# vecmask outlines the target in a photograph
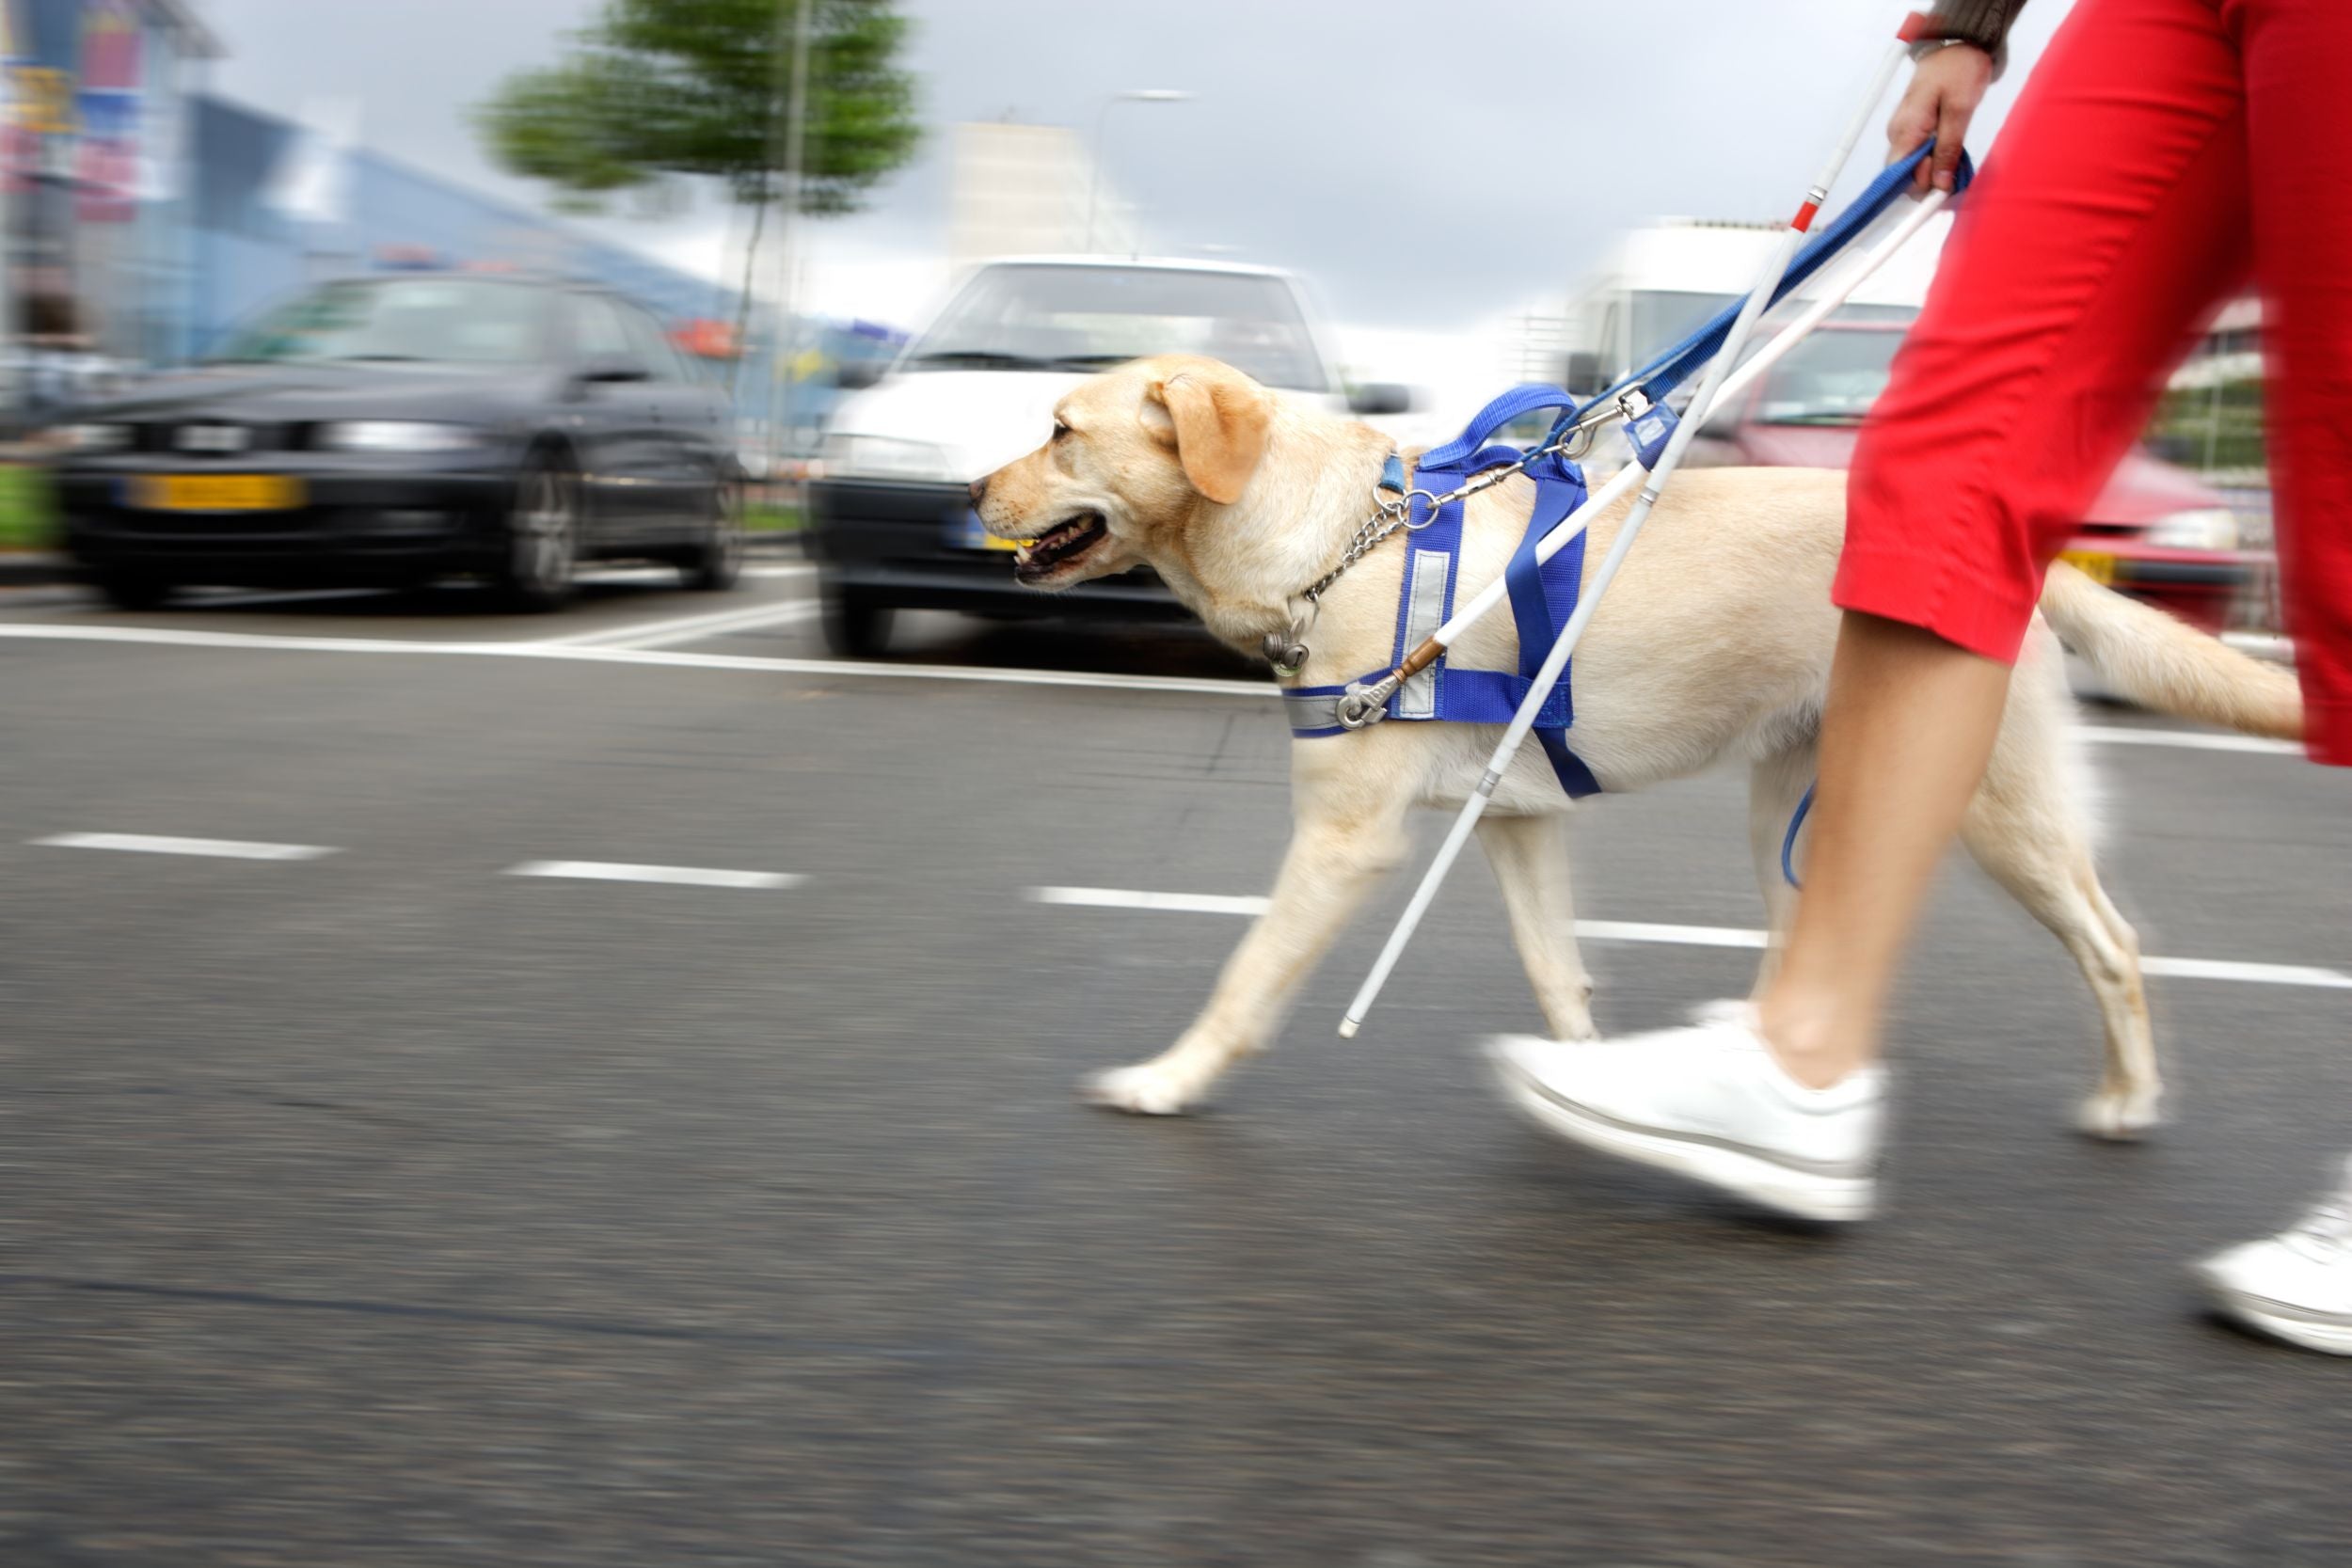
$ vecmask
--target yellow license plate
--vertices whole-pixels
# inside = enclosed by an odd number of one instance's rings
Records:
[[[285,475],[227,474],[138,476],[130,481],[130,503],[142,509],[161,511],[245,512],[291,510],[304,505],[304,487],[300,479]]]
[[[2112,553],[2069,549],[2061,552],[2059,558],[2100,584],[2111,586],[2115,582],[2117,572],[2117,557]]]

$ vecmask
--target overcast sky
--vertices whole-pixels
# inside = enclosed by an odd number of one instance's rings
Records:
[[[1126,88],[1173,87],[1198,95],[1188,103],[1123,103],[1109,117],[1103,164],[1164,253],[1225,255],[1291,266],[1309,276],[1353,339],[1352,354],[1423,351],[1519,310],[1556,307],[1569,281],[1626,226],[1658,214],[1783,218],[1851,104],[1902,0],[904,0],[925,126],[1003,118],[1091,128],[1105,95]],[[467,118],[506,71],[544,60],[596,10],[596,0],[197,0],[230,49],[213,78],[224,94],[291,115],[317,97],[362,100],[361,141],[397,157],[527,202],[544,194],[488,166]],[[941,280],[947,226],[946,137],[942,133],[855,217],[823,224],[811,279],[818,308],[914,324]],[[703,272],[721,266],[725,219],[707,207],[659,222],[601,221],[598,230]],[[2018,82],[2072,0],[2034,0],[2014,37],[2016,60],[1970,139],[1981,156]],[[1856,185],[1878,156],[1875,134],[1846,184]]]

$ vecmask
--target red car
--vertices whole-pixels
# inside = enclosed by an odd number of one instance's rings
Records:
[[[2251,578],[2251,565],[2238,550],[2237,522],[2221,496],[2186,471],[2137,451],[2126,457],[2080,526],[2063,557],[2103,583],[2156,605],[2208,632],[2224,630],[2235,597]],[[1906,324],[1891,321],[1833,321],[1826,323],[1754,387],[1707,423],[1690,452],[1692,462],[1721,465],[1849,467],[1862,419],[1883,388]]]

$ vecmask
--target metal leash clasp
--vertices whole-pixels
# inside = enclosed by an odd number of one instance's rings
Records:
[[[1368,684],[1359,681],[1349,684],[1337,705],[1336,717],[1340,725],[1349,731],[1359,731],[1375,724],[1388,717],[1387,704],[1401,687],[1402,681],[1394,671],[1377,681]]]

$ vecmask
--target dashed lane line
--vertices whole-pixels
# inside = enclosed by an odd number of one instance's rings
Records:
[[[1026,889],[1029,900],[1048,905],[1255,916],[1268,908],[1266,898],[1071,886],[1050,886]],[[2144,974],[2154,976],[2329,989],[2352,989],[2352,975],[2325,967],[2149,956],[2141,960]],[[1759,950],[1767,946],[1767,933],[1759,929],[1593,920],[1576,921],[1576,934],[1589,940]]]
[[[1050,886],[1026,889],[1026,895],[1031,901],[1052,905],[1252,916],[1263,913],[1270,901],[1263,896],[1221,895],[1067,886]]]
[[[784,889],[801,885],[807,879],[794,874],[761,871],[672,865],[572,861],[526,862],[507,869],[507,876],[667,884],[752,890]]]
[[[330,847],[190,837],[105,832],[64,832],[30,841],[36,847],[93,849],[268,861],[294,861],[316,860],[338,852]]]

